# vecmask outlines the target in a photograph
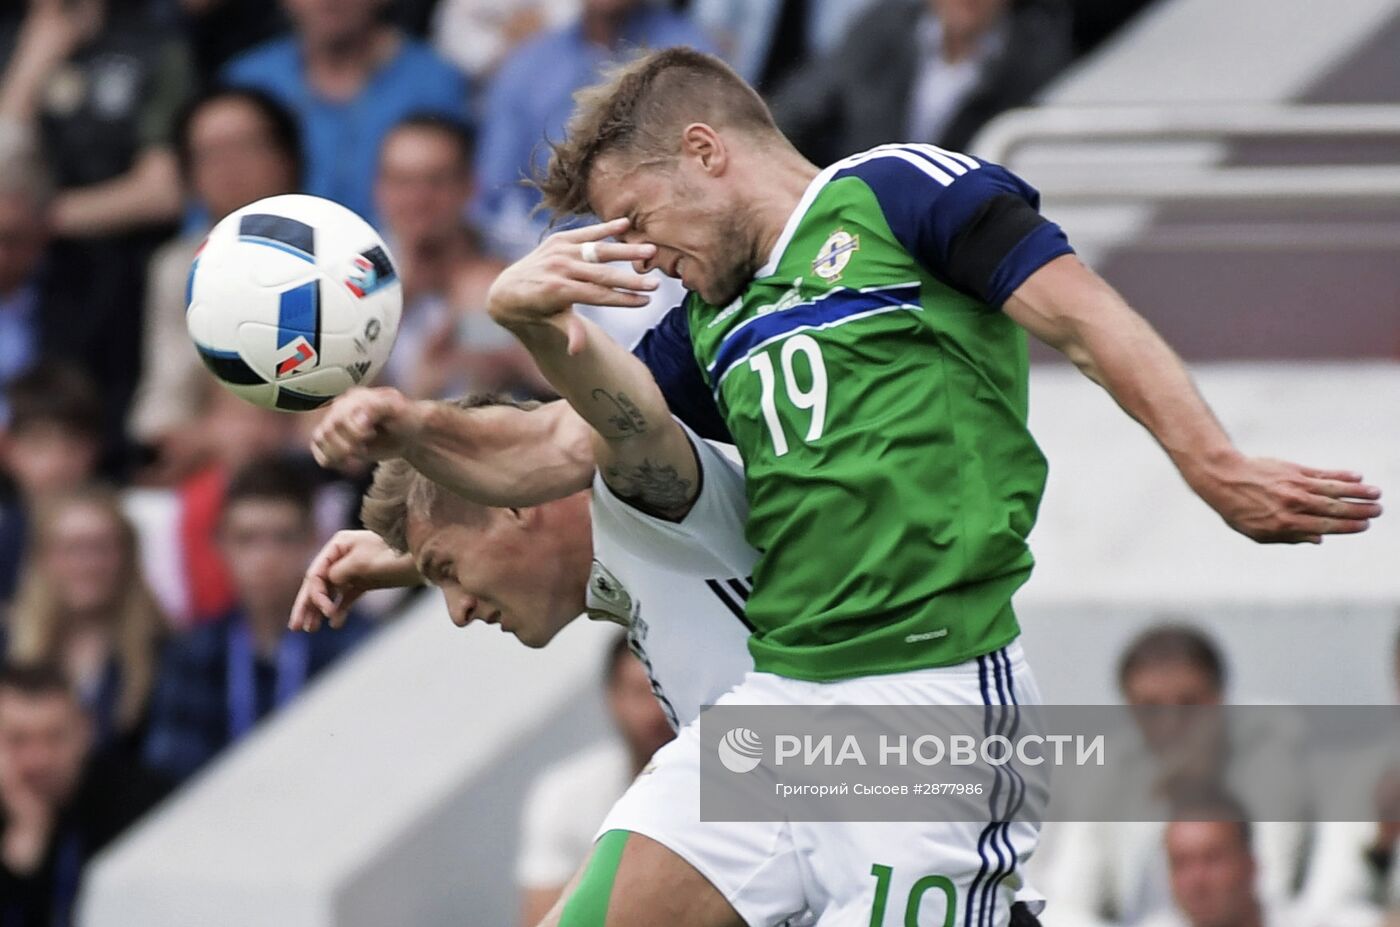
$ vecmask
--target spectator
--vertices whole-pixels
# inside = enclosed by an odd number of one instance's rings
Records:
[[[851,23],[872,0],[695,0],[692,7],[695,20],[719,42],[723,55],[747,81],[764,94],[780,86],[788,75],[800,69],[808,59],[827,55],[844,39]]]
[[[146,475],[148,480],[169,485],[187,476],[208,456],[207,431],[196,426],[196,416],[209,379],[190,345],[185,322],[187,285],[191,264],[207,230],[202,228],[165,243],[152,258],[148,277],[142,373],[129,421],[132,437],[156,451],[156,465]],[[177,120],[176,145],[182,171],[194,195],[213,222],[263,197],[296,191],[301,173],[300,143],[295,118],[268,96],[255,90],[225,89],[212,92],[191,104]]]
[[[382,378],[413,397],[434,398],[473,391],[510,392],[544,388],[531,360],[510,335],[493,323],[485,311],[486,294],[505,263],[482,254],[475,233],[463,225],[463,212],[473,190],[473,139],[461,126],[436,116],[421,116],[402,121],[385,139],[375,197],[396,259],[404,293],[404,305],[397,340]]]
[[[48,255],[49,282],[68,298],[45,300],[43,324],[57,335],[47,352],[79,364],[102,386],[105,444],[104,471],[118,477],[128,466],[124,432],[125,417],[139,371],[140,325],[144,267],[154,247],[165,236],[180,210],[178,174],[169,136],[173,116],[190,88],[191,78],[187,55],[177,36],[154,25],[139,0],[30,0],[19,39],[0,80],[0,132],[38,140],[58,189],[44,223],[55,237]]]
[[[442,54],[474,79],[486,80],[519,44],[543,30],[562,27],[577,15],[580,0],[441,0],[433,24],[433,42]]]
[[[1376,821],[1320,822],[1318,836],[1302,893],[1301,906],[1319,918],[1337,910],[1368,911],[1374,920],[1382,909],[1400,908],[1400,863],[1396,863],[1400,847],[1400,745],[1380,741],[1371,752],[1346,765],[1354,770],[1355,781],[1327,782],[1326,787],[1348,794],[1373,796],[1376,812]],[[1389,658],[1398,700],[1400,700],[1400,634],[1396,636]]]
[[[29,0],[28,12],[0,84],[0,122],[38,133],[63,193],[54,204],[52,219],[57,234],[75,237],[104,235],[174,220],[179,210],[178,174],[169,134],[171,123],[191,84],[187,53],[176,37],[155,27],[137,0]]]
[[[91,724],[61,671],[54,667],[13,665],[0,672],[0,922],[9,927],[46,927],[69,924],[86,863],[159,799],[164,789],[137,767],[129,767],[116,758],[93,756]]]
[[[612,806],[655,753],[675,736],[651,688],[646,669],[630,650],[625,636],[619,635],[607,655],[604,682],[608,709],[622,742],[607,742],[581,752],[541,772],[525,799],[517,877],[522,891],[521,924],[531,927],[542,919],[558,899],[569,879],[591,850],[596,830]]]
[[[775,91],[771,99],[775,120],[804,155],[821,165],[883,143],[900,142],[932,143],[958,150],[967,146],[979,128],[1001,111],[1025,103],[1070,61],[1070,18],[1061,0],[878,0],[852,25],[845,39],[831,55],[813,61]]]
[[[14,487],[0,502],[0,603],[8,602],[13,596],[28,537],[27,524],[32,514],[47,498],[90,482],[95,472],[101,446],[101,409],[92,383],[78,371],[61,365],[43,364],[11,383],[8,393],[11,421],[0,453],[1,468]]]
[[[8,658],[21,663],[50,663],[63,669],[93,723],[96,748],[115,751],[139,758],[165,621],[139,571],[136,535],[113,491],[90,487],[58,497],[45,505],[34,525],[27,566],[9,625]]]
[[[146,744],[147,764],[177,781],[188,777],[227,745],[240,739],[260,720],[295,697],[311,679],[363,639],[370,627],[355,616],[337,634],[308,636],[287,631],[286,626],[305,569],[315,551],[317,540],[313,519],[313,484],[303,467],[275,456],[249,463],[230,484],[223,500],[220,539],[237,595],[237,604],[218,620],[188,632],[172,642],[163,660],[152,708],[151,728]]]
[[[1109,921],[1125,925],[1139,924],[1170,909],[1170,880],[1162,845],[1162,823],[1143,821],[1067,822],[1046,826],[1044,855],[1037,854],[1033,881],[1055,902],[1043,915],[1047,927],[1077,927]],[[1135,708],[1204,707],[1224,705],[1227,673],[1221,653],[1205,633],[1184,624],[1166,623],[1149,628],[1130,643],[1119,661],[1118,683],[1126,703]],[[1248,794],[1241,785],[1257,778],[1280,782],[1272,801],[1281,801],[1289,784],[1277,771],[1303,769],[1301,745],[1287,731],[1259,729],[1260,715],[1230,717],[1212,741],[1218,751],[1219,765],[1196,764],[1161,785],[1166,797],[1211,787]],[[1308,831],[1300,822],[1307,819],[1305,786],[1300,782],[1294,795],[1295,811],[1286,821],[1261,823],[1256,827],[1261,888],[1270,900],[1292,895],[1301,866]],[[1124,784],[1150,781],[1160,761],[1149,752],[1159,750],[1164,737],[1181,729],[1157,727],[1142,720],[1145,753],[1131,759],[1133,774],[1121,777]],[[1128,794],[1096,795],[1091,800],[1106,807],[1159,808],[1165,814],[1163,795]],[[1199,712],[1186,716],[1186,721],[1204,722]]]
[[[239,53],[273,38],[285,30],[288,22],[277,0],[170,0],[178,3],[184,33],[189,37],[193,56],[201,87],[209,87],[225,63]]]
[[[375,222],[371,198],[379,149],[392,126],[411,113],[430,112],[461,119],[467,110],[467,85],[464,77],[424,45],[378,19],[385,0],[284,0],[296,34],[261,45],[229,62],[223,74],[229,84],[262,89],[294,112],[300,120],[306,164],[305,192],[333,199]]]
[[[1304,921],[1284,903],[1260,897],[1257,887],[1257,861],[1252,847],[1252,827],[1242,806],[1227,796],[1203,796],[1180,808],[1174,820],[1165,826],[1163,844],[1169,869],[1171,893],[1175,910],[1160,913],[1149,922],[1150,927],[1302,927]]]
[[[484,113],[478,165],[479,192],[473,211],[491,249],[512,260],[534,247],[545,230],[545,217],[531,214],[539,199],[538,193],[519,182],[542,167],[547,150],[544,139],[560,137],[573,106],[572,93],[596,81],[600,69],[642,47],[658,48],[673,45],[692,45],[709,52],[713,45],[689,19],[644,0],[582,0],[580,16],[568,25],[541,34],[520,46],[505,60],[489,88]]]
[[[0,147],[0,391],[38,362],[46,339],[45,322],[64,312],[51,304],[52,293],[49,284],[53,276],[44,273],[44,259],[48,243],[47,214],[52,195],[51,181],[36,154],[25,145],[12,143]],[[8,416],[8,405],[0,398],[0,430],[4,429]]]

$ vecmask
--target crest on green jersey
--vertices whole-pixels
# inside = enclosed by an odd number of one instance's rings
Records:
[[[838,228],[827,237],[812,264],[812,270],[819,277],[829,283],[839,280],[845,268],[859,247],[859,236],[848,232],[842,228]]]

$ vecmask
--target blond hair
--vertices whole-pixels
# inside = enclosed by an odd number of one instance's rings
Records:
[[[439,491],[438,485],[418,472],[407,460],[392,458],[380,462],[375,469],[372,482],[362,499],[360,513],[361,522],[365,528],[378,534],[395,552],[409,553],[407,530],[409,518],[426,516],[431,512]],[[537,408],[542,404],[536,401],[520,401],[491,394],[475,394],[454,400],[437,400],[439,405],[464,410],[496,405],[509,406],[527,411]]]
[[[591,171],[601,156],[621,153],[632,163],[666,163],[678,157],[682,129],[693,123],[740,130],[776,138],[782,137],[766,104],[757,92],[720,58],[685,47],[674,47],[651,53],[606,71],[602,82],[574,93],[575,109],[567,124],[563,142],[550,142],[551,156],[546,167],[532,182],[542,195],[542,206],[559,219],[591,212],[587,191]]]
[[[25,564],[10,619],[9,659],[19,662],[60,662],[70,617],[66,614],[54,583],[38,565],[39,556],[53,544],[57,522],[63,513],[79,506],[97,509],[118,529],[121,557],[119,588],[113,602],[114,654],[121,673],[121,689],[116,712],[117,729],[126,732],[138,725],[144,716],[155,680],[159,646],[165,625],[164,617],[140,571],[136,532],[122,509],[116,492],[103,487],[91,486],[60,495],[40,507],[30,541],[30,553]]]

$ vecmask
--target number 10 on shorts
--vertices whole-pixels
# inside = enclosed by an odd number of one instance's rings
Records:
[[[941,927],[954,927],[956,911],[956,890],[951,878],[939,875],[927,875],[917,880],[911,888],[905,904],[903,920],[888,927],[920,927],[919,914],[925,895],[936,888],[943,893],[945,901],[945,912]],[[870,927],[886,927],[885,917],[893,871],[891,867],[876,863],[871,868],[871,873],[876,879],[875,899],[871,910]]]

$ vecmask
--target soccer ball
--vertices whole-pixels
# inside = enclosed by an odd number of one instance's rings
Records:
[[[190,270],[186,292],[188,332],[201,359],[223,385],[252,404],[288,411],[316,409],[353,385],[370,382],[385,363],[397,333],[402,305],[402,288],[387,248],[372,227],[352,211],[334,202],[309,195],[283,195],[263,199],[232,213],[215,226],[197,253]]]

